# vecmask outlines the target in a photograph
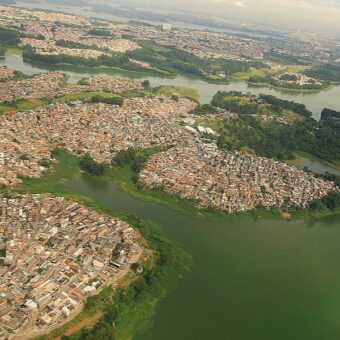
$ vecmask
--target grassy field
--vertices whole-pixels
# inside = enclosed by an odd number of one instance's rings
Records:
[[[74,179],[78,174],[78,169],[79,161],[65,150],[60,150],[58,153],[58,161],[54,165],[51,170],[46,171],[46,172],[41,178],[35,179],[31,179],[27,178],[23,181],[25,182],[16,189],[22,194],[37,193],[39,194],[44,193],[50,193],[56,195],[63,195],[68,193],[62,181]]]
[[[185,87],[167,86],[161,86],[156,88],[155,88],[153,92],[156,96],[168,96],[170,97],[174,95],[176,96],[183,97],[187,98],[196,102],[199,102],[200,97],[198,91],[195,89]]]
[[[260,77],[264,77],[268,75],[273,75],[277,73],[278,73],[278,71],[270,69],[271,68],[262,68],[260,69],[252,69],[248,72],[239,72],[232,75],[231,78],[233,78],[237,80],[248,81],[250,77],[255,77],[253,76]]]
[[[0,104],[0,114],[3,114],[8,112],[17,111],[24,111],[28,110],[47,105],[49,104],[49,101],[42,99],[35,99],[34,98],[30,99],[20,100],[10,105]]]
[[[6,55],[15,55],[22,56],[23,54],[23,50],[19,48],[7,48],[5,54]]]

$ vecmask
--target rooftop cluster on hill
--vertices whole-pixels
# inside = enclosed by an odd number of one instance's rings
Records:
[[[20,176],[39,177],[46,169],[41,161],[44,160],[48,163],[51,159],[51,151],[57,147],[65,147],[72,153],[79,156],[89,154],[96,161],[100,163],[111,163],[113,156],[119,151],[130,147],[141,148],[147,148],[155,146],[168,146],[181,141],[185,141],[190,135],[187,131],[176,123],[177,119],[195,107],[196,104],[186,99],[174,100],[170,98],[148,98],[144,97],[125,100],[122,107],[105,104],[83,104],[69,105],[65,104],[44,106],[30,111],[7,114],[0,118],[0,184],[8,186],[17,184],[21,182]]]
[[[0,258],[2,262],[0,266],[0,339],[10,339],[16,336],[32,336],[43,328],[56,325],[79,311],[88,297],[99,293],[101,289],[117,281],[127,274],[131,264],[138,261],[142,253],[143,249],[136,240],[140,235],[126,223],[116,218],[103,215],[63,198],[54,198],[47,195],[31,195],[7,199],[0,195]]]
[[[238,152],[219,151],[215,143],[205,144],[199,140],[186,145],[182,145],[152,156],[147,163],[145,168],[140,174],[140,181],[150,188],[161,188],[165,191],[183,198],[194,199],[198,201],[199,207],[204,208],[212,207],[230,212],[245,211],[250,211],[260,206],[268,208],[278,207],[288,209],[295,206],[306,207],[314,200],[320,199],[329,193],[337,190],[334,183],[315,178],[311,175],[282,163],[267,158],[259,157],[249,154],[242,154]]]

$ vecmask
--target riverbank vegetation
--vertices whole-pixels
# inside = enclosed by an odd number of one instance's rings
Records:
[[[64,181],[73,179],[79,174],[78,169],[80,167],[81,161],[63,149],[56,149],[52,155],[58,160],[44,176],[38,179],[24,178],[24,183],[14,190],[22,194],[43,193],[50,193],[57,196],[62,196],[76,201],[100,212],[118,217],[134,226],[138,229],[152,253],[152,257],[144,260],[140,264],[144,269],[142,273],[129,274],[126,279],[120,282],[120,288],[115,291],[110,287],[105,288],[99,295],[89,298],[82,312],[71,321],[45,336],[40,337],[40,339],[49,339],[68,334],[64,339],[92,339],[105,338],[126,339],[144,330],[151,325],[151,319],[158,301],[168,293],[191,268],[191,257],[180,247],[166,239],[159,226],[150,222],[144,221],[133,215],[117,211],[109,207],[104,206],[86,197],[70,193],[65,186]],[[88,326],[74,333],[71,329],[77,329],[77,324],[84,324]],[[4,192],[6,196],[10,191]]]
[[[325,89],[330,86],[330,82],[325,82],[319,81],[313,78],[311,78],[307,81],[300,83],[300,75],[294,74],[283,74],[275,76],[271,75],[261,76],[253,76],[249,77],[248,82],[254,84],[262,85],[271,86],[278,88],[293,90],[308,91],[317,91]]]
[[[64,150],[56,150],[54,155],[58,160],[53,170],[49,171],[41,179],[25,179],[23,185],[15,189],[22,193],[42,193],[49,192],[55,195],[62,195],[86,205],[103,213],[111,213],[127,221],[139,229],[142,235],[147,241],[154,253],[155,259],[153,267],[146,263],[140,263],[144,268],[143,273],[130,280],[128,286],[123,286],[114,293],[111,288],[104,289],[101,294],[90,299],[82,313],[69,323],[53,331],[44,338],[48,339],[67,334],[63,339],[90,339],[107,336],[119,339],[125,339],[132,335],[142,331],[150,325],[150,318],[153,313],[157,301],[169,291],[178,281],[181,276],[189,270],[191,261],[189,256],[181,249],[167,241],[156,226],[132,216],[115,212],[104,207],[86,197],[75,195],[67,191],[63,183],[65,179],[74,179],[78,172],[79,160]],[[229,215],[215,209],[209,209],[200,211],[195,207],[196,202],[176,198],[159,191],[145,191],[134,179],[140,168],[151,154],[160,151],[156,149],[146,150],[130,150],[119,153],[115,159],[115,165],[102,180],[113,180],[123,189],[139,199],[144,199],[164,204],[183,212],[203,218],[216,218],[228,221],[240,218],[281,218],[281,213],[279,209],[268,210],[262,209],[253,212]],[[293,217],[321,216],[329,214],[334,214],[339,203],[339,196],[325,198],[323,202],[314,202],[309,209],[293,211]],[[83,321],[87,327],[74,333],[68,329],[77,329],[76,325]],[[86,320],[95,320],[95,324],[86,322]]]
[[[10,28],[0,27],[0,56],[4,56],[6,52],[6,49],[12,47],[17,47],[19,43],[21,35],[19,31]]]
[[[214,97],[211,104],[240,114],[236,118],[230,119],[226,118],[210,119],[204,123],[219,132],[218,145],[221,149],[241,150],[251,152],[261,156],[282,160],[293,159],[295,153],[302,151],[315,156],[323,160],[337,165],[340,159],[340,140],[337,126],[333,121],[338,118],[332,116],[328,110],[324,110],[323,119],[319,122],[311,118],[311,114],[304,105],[279,99],[269,95],[261,95],[257,97],[236,92],[219,92]],[[280,117],[284,121],[275,121],[275,117]],[[265,118],[269,116],[274,117],[271,121]]]
[[[340,64],[338,63],[328,63],[324,64],[318,65],[304,71],[304,73],[308,76],[328,82],[340,83]]]
[[[3,46],[16,46],[19,44],[20,40],[20,32],[12,28],[0,27],[0,44]]]

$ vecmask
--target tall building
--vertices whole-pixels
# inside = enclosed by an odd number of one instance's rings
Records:
[[[171,31],[172,27],[173,26],[169,23],[164,23],[163,26],[163,30],[166,31]]]

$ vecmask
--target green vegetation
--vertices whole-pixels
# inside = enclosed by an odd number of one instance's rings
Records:
[[[276,52],[272,50],[273,51],[266,52],[264,55],[264,59],[276,62],[281,64],[288,65],[304,65],[309,64],[312,62],[310,60],[305,58],[292,55],[285,54]]]
[[[15,55],[22,56],[23,52],[23,50],[17,46],[15,47],[7,47],[6,50],[5,55]]]
[[[258,68],[265,67],[264,63],[256,62],[247,62],[223,59],[202,59],[190,53],[177,49],[174,47],[157,45],[157,44],[151,41],[138,41],[143,48],[127,52],[127,55],[131,58],[139,61],[146,62],[155,67],[166,72],[169,75],[173,76],[179,73],[189,74],[213,82],[227,82],[230,75],[239,72],[247,72],[251,67]]]
[[[109,168],[108,164],[98,163],[87,153],[81,158],[79,163],[80,169],[81,169],[91,175],[99,176],[103,176],[107,174],[109,170]]]
[[[0,114],[13,111],[24,111],[32,109],[46,105],[50,102],[49,101],[41,99],[24,99],[16,102],[12,104],[8,104],[8,105],[0,103]]]
[[[222,122],[218,130],[220,134],[218,145],[220,148],[242,150],[252,152],[258,155],[283,160],[294,158],[295,153],[299,151],[303,151],[311,154],[323,160],[336,164],[340,158],[340,140],[338,135],[333,131],[312,119],[310,119],[288,125],[284,125],[273,123],[264,123],[253,117],[249,116],[241,116],[236,119],[230,121],[226,120]]]
[[[205,104],[201,105],[198,105],[195,109],[191,111],[192,114],[201,115],[210,114],[214,114],[218,113],[218,109],[212,105],[210,104]]]
[[[197,90],[195,89],[185,87],[171,86],[160,86],[158,87],[157,87],[152,90],[152,94],[156,96],[166,96],[171,97],[175,96],[187,98],[193,101],[198,102],[199,100],[199,94]]]
[[[235,113],[246,114],[255,114],[259,113],[260,107],[256,100],[255,96],[250,96],[244,95],[240,92],[235,91],[225,92],[220,91],[215,94],[212,100],[211,105],[222,108],[231,111]]]
[[[29,78],[29,76],[20,71],[14,70],[14,77],[10,80],[16,81],[23,80]]]
[[[43,99],[37,99],[33,98],[29,99],[23,99],[11,104],[0,104],[0,114],[15,111],[24,111],[51,104],[61,104],[68,103],[79,100],[87,102],[98,103],[104,103],[122,106],[125,98],[133,98],[147,96],[153,97],[154,96],[185,97],[191,100],[198,102],[199,98],[199,95],[197,91],[193,89],[183,87],[161,86],[154,88],[146,85],[143,90],[130,90],[120,94],[103,91],[95,92],[91,91],[87,92],[71,93],[51,100]],[[15,80],[20,80],[30,78],[21,72],[15,72]],[[66,86],[67,78],[65,76],[63,86]],[[82,84],[82,81],[78,82]]]
[[[17,47],[20,41],[20,32],[16,30],[10,28],[0,27],[0,55],[1,57],[5,56],[6,53],[6,49],[10,47]]]
[[[29,47],[25,47],[23,51],[23,58],[27,60],[49,64],[68,64],[80,66],[93,67],[98,67],[102,66],[125,69],[126,70],[141,72],[158,73],[156,70],[150,70],[141,66],[142,65],[131,62],[129,58],[125,54],[119,53],[114,54],[110,55],[102,55],[97,58],[89,58],[79,57],[64,55],[42,55],[36,54],[34,50]]]
[[[98,49],[93,47],[95,46],[90,46],[90,47],[86,45],[81,43],[82,42],[77,42],[66,40],[57,40],[56,42],[56,46],[65,47],[65,48],[82,49],[86,49],[91,48]]]
[[[128,166],[132,171],[135,175],[130,178],[134,183],[138,183],[138,173],[144,168],[145,164],[150,156],[155,153],[161,152],[163,150],[157,147],[155,148],[147,149],[145,150],[129,148],[127,150],[123,150],[117,153],[117,155],[113,159],[113,164],[121,168]]]
[[[15,47],[19,44],[20,38],[20,32],[16,30],[8,28],[2,27],[0,27],[0,46],[7,47]]]
[[[337,133],[340,134],[340,112],[328,109],[324,109],[321,114],[321,119],[320,121],[324,126],[333,130]]]
[[[283,109],[285,109],[293,111],[298,114],[307,118],[312,117],[312,113],[308,110],[307,109],[305,105],[303,104],[296,103],[292,101],[283,100],[271,95],[260,94],[260,98],[270,105],[273,110],[277,112]]]
[[[255,69],[257,68],[252,68],[246,72],[239,72],[232,75],[232,78],[234,78],[238,80],[250,81],[250,78],[255,77],[259,77],[263,78],[277,73],[277,71],[270,68],[263,68]]]
[[[80,66],[95,67],[112,67],[126,70],[172,77],[178,74],[188,74],[212,82],[221,83],[226,83],[231,75],[240,72],[247,72],[251,69],[264,68],[267,66],[257,61],[248,62],[222,59],[202,59],[190,53],[171,47],[158,45],[151,41],[138,41],[142,48],[124,53],[115,53],[105,50],[110,55],[103,55],[97,58],[86,58],[63,55],[39,55],[35,53],[35,50],[29,47],[25,47],[23,53],[24,59],[51,64],[71,64]],[[80,42],[74,42],[59,40],[56,45],[71,48],[90,48]],[[109,32],[95,29],[97,33],[105,34]],[[97,47],[92,48],[99,50]]]
[[[53,157],[58,160],[50,170],[46,171],[44,175],[40,179],[28,178],[24,178],[24,182],[18,189],[19,192],[23,194],[30,194],[35,193],[40,194],[45,193],[49,193],[62,196],[62,195],[67,194],[67,192],[63,183],[62,180],[69,180],[74,179],[77,173],[78,173],[79,161],[76,157],[70,155],[68,151],[63,149],[55,149],[52,153]]]
[[[308,110],[306,108],[304,104],[299,104],[292,101],[283,100],[271,95],[262,94],[258,97],[248,94],[243,94],[242,92],[234,91],[227,92],[223,91],[219,91],[214,96],[211,103],[214,106],[222,108],[231,111],[235,113],[246,114],[281,114],[285,110],[289,110],[295,112],[295,113],[305,117],[311,117],[312,113]]]
[[[330,84],[325,82],[323,83],[319,83],[312,79],[308,82],[302,85],[298,81],[298,77],[294,74],[283,74],[278,76],[278,80],[271,75],[261,76],[253,76],[249,77],[248,82],[255,84],[263,84],[270,85],[274,87],[289,89],[298,90],[321,90],[327,88]]]
[[[236,119],[213,120],[207,123],[220,134],[217,145],[221,148],[241,150],[251,152],[261,156],[285,160],[294,158],[296,152],[302,151],[334,164],[340,160],[340,139],[338,134],[337,113],[326,109],[320,122],[315,121],[304,105],[284,100],[268,95],[262,95],[258,98],[237,92],[219,92],[214,97],[212,104],[241,114]],[[290,124],[278,124],[274,122],[264,121],[261,117],[266,115],[284,117]],[[262,116],[252,116],[255,112]]]
[[[111,35],[112,34],[108,31],[103,29],[97,29],[95,28],[88,31],[88,33],[89,35],[105,37],[110,37]]]
[[[39,33],[40,34],[37,34],[35,38],[38,40],[45,40],[45,36]]]
[[[118,95],[105,95],[97,94],[91,98],[91,102],[94,103],[103,103],[115,105],[122,106],[124,102],[124,98]]]
[[[69,194],[62,183],[63,178],[72,179],[77,172],[79,161],[64,150],[57,150],[53,153],[59,160],[53,172],[48,172],[45,176],[39,179],[29,180],[25,179],[25,183],[17,190],[22,193],[35,193],[50,192],[71,198],[96,210],[103,213],[113,214],[127,221],[139,229],[142,235],[148,242],[153,251],[155,260],[152,265],[143,265],[145,270],[133,280],[129,280],[130,286],[121,288],[114,293],[110,287],[104,289],[98,296],[89,299],[83,312],[67,324],[51,332],[46,338],[61,336],[66,330],[91,317],[99,315],[99,319],[94,326],[90,326],[76,333],[64,338],[77,339],[96,339],[100,337],[107,338],[127,339],[131,336],[143,331],[149,325],[148,321],[153,314],[157,301],[174,287],[180,278],[190,268],[191,258],[180,248],[166,240],[156,225],[148,222],[142,221],[134,216],[123,214],[108,210],[87,198]],[[132,164],[137,158],[155,151],[146,150],[142,151],[131,150],[125,153],[121,153],[119,157],[121,165],[114,168],[109,177],[115,180],[131,193],[140,197],[162,202],[190,213],[197,212],[193,202],[175,198],[160,192],[149,192],[140,190],[131,180],[135,173],[132,169]],[[260,211],[239,215],[244,216],[268,217],[279,216],[279,211]],[[202,216],[219,217],[229,216],[212,209],[198,214]]]
[[[67,191],[63,183],[65,179],[72,179],[78,173],[77,169],[80,163],[76,158],[63,149],[56,149],[53,154],[58,160],[53,170],[46,172],[42,178],[36,179],[24,179],[24,183],[15,190],[21,193],[51,193],[55,195],[61,195],[85,205],[99,212],[116,216],[126,221],[138,229],[152,251],[152,261],[143,263],[144,271],[134,278],[128,276],[126,284],[114,293],[111,287],[104,288],[99,295],[89,298],[83,311],[70,322],[55,330],[45,337],[40,337],[45,339],[60,336],[66,332],[66,330],[91,317],[99,315],[99,319],[93,327],[86,328],[70,336],[70,339],[92,339],[105,338],[126,339],[148,327],[158,301],[170,291],[191,267],[191,257],[179,247],[166,239],[158,226],[150,222],[143,221],[133,215],[117,212],[106,208],[88,198],[71,194]]]
[[[340,81],[340,64],[338,63],[326,63],[328,64],[324,64],[317,66],[315,66],[310,69],[305,70],[304,73],[308,76],[325,81],[326,82],[334,82],[339,83]]]

